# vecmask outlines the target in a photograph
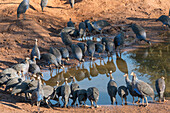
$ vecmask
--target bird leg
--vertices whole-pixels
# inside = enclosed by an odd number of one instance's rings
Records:
[[[49,96],[46,100],[45,98],[45,101],[48,107],[51,108],[51,105],[50,107],[48,100],[49,102],[50,97]]]
[[[142,97],[142,106],[144,106],[144,97]]]
[[[134,95],[133,97],[133,105],[134,103]]]
[[[93,108],[93,102],[94,101],[90,100],[91,104],[91,108]]]
[[[121,97],[122,103],[122,107],[123,105],[123,97]]]
[[[146,106],[148,106],[148,101],[146,96],[144,96],[146,101]]]
[[[116,101],[116,106],[117,104],[117,99]]]
[[[140,103],[139,96],[137,101],[134,102],[138,104]]]
[[[97,102],[94,103],[96,104],[95,108],[98,108],[99,106],[98,107]]]
[[[40,112],[40,102],[37,101],[38,113]]]
[[[23,19],[26,20],[26,17],[24,12],[23,17]]]
[[[127,98],[125,96],[125,105],[127,105]]]
[[[23,82],[25,80],[25,76],[24,75],[23,70],[21,70],[21,74],[23,78]]]

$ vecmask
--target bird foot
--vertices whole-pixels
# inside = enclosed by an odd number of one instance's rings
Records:
[[[136,104],[139,104],[141,102],[139,101],[135,101]],[[134,102],[133,103],[134,105]]]
[[[71,106],[67,106],[67,108],[71,108]]]
[[[168,100],[164,99],[163,102],[168,102]]]
[[[139,107],[147,107],[149,105],[140,104]]]
[[[95,108],[98,108],[100,106],[96,105]]]

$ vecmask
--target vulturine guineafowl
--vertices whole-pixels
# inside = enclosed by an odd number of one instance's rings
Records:
[[[40,104],[42,100],[43,102],[44,94],[44,90],[43,90],[40,76],[38,76],[38,84],[36,89],[32,92],[31,103],[32,107],[34,104],[37,104],[38,110],[39,113],[40,111]]]
[[[68,107],[68,103],[70,94],[71,94],[71,90],[69,85],[67,81],[68,81],[68,78],[65,78],[65,84],[62,88],[61,86],[61,95],[64,103],[63,107],[67,107],[66,106]]]
[[[166,78],[162,77],[158,79],[155,81],[156,92],[157,91],[159,99],[159,102],[163,101],[161,100],[165,101],[164,93],[165,89],[165,83],[164,79]]]
[[[154,91],[152,87],[148,84],[145,82],[141,80],[137,80],[139,79],[137,78],[135,73],[133,72],[130,74],[133,76],[132,80],[132,84],[133,90],[137,93],[142,96],[142,104],[144,107],[144,97],[146,101],[146,107],[148,105],[148,101],[146,96],[150,96],[154,102]]]
[[[66,59],[67,62],[69,59],[69,52],[67,48],[60,48],[60,52],[62,56],[62,58]]]
[[[96,50],[95,51],[99,53],[99,57],[101,58],[101,54],[104,53],[105,49],[105,42],[104,44],[98,43],[95,44],[95,48]]]
[[[118,89],[118,93],[121,98],[122,102],[122,106],[123,104],[123,98],[125,101],[125,105],[127,105],[127,100],[128,92],[127,87],[123,86],[120,86]]]
[[[56,48],[52,47],[51,46],[49,52],[55,56],[57,61],[60,66],[62,66],[61,62],[62,58],[60,51]]]
[[[31,59],[33,59],[35,55],[36,57],[37,55],[37,59],[40,60],[41,55],[40,57],[40,51],[38,47],[38,43],[37,45],[38,41],[39,40],[35,39],[35,44],[31,52]]]
[[[169,16],[163,15],[162,15],[157,19],[155,20],[157,21],[161,21],[163,25],[168,26],[170,29],[170,20]]]
[[[72,99],[73,101],[71,105],[73,106],[77,99],[77,90],[79,89],[79,85],[75,82],[75,77],[70,77],[73,79],[70,87],[71,91]]]
[[[76,44],[81,48],[81,49],[83,53],[83,59],[85,56],[85,54],[87,50],[87,44],[85,43],[80,43],[82,42]]]
[[[129,92],[131,95],[133,99],[132,103],[133,102],[134,105],[134,99],[136,98],[133,98],[137,96],[138,98],[138,102],[137,100],[138,104],[140,100],[139,99],[143,97],[137,93],[133,90],[132,83],[132,82],[129,78],[128,74],[126,74],[124,75],[125,79],[126,85],[129,91]]]
[[[61,32],[61,36],[63,43],[67,46],[71,47],[72,43],[72,39],[70,35],[69,34],[65,32]]]
[[[117,92],[117,84],[112,76],[112,71],[110,71],[110,80],[107,85],[107,90],[110,97],[111,102],[112,106],[116,101],[116,106],[117,104],[116,96]]]
[[[91,23],[90,23],[93,28],[94,29],[96,29],[94,30],[100,33],[102,33],[103,28],[108,27],[106,26],[110,26],[110,23],[108,21],[104,20],[97,20],[99,21],[95,21]]]
[[[76,59],[80,62],[83,62],[84,61],[83,57],[83,53],[81,49],[78,45],[73,44],[71,47],[72,49],[72,53]]]
[[[41,54],[41,60],[47,61],[45,62],[49,65],[49,69],[52,70],[52,64],[54,64],[56,68],[59,68],[59,65],[57,61],[55,56],[53,54],[49,53],[43,53],[45,54]]]
[[[124,36],[124,31],[122,31],[117,35],[116,36],[114,39],[115,51],[117,48],[118,46],[119,48],[119,52],[120,50],[120,46],[123,46],[124,44],[124,40],[125,34]]]
[[[69,0],[69,5],[70,3],[71,8],[73,8],[75,3],[75,0]]]
[[[87,50],[91,58],[92,61],[93,59],[93,57],[95,53],[95,45],[93,41],[89,40],[87,42]]]
[[[113,52],[114,43],[111,41],[107,41],[105,45],[105,49],[109,57],[110,56],[111,56]]]
[[[67,23],[67,27],[75,27],[75,23],[72,22],[71,17]]]
[[[26,18],[25,17],[25,13],[29,7],[29,0],[23,0],[20,4],[17,9],[17,19],[20,18],[20,14],[23,14],[25,20]]]
[[[95,106],[93,104],[94,101],[95,103],[96,107],[95,105],[96,109],[98,107],[97,103],[99,98],[99,92],[98,88],[94,87],[89,87],[87,90],[87,97],[91,103],[91,107]]]
[[[6,84],[5,92],[6,91],[9,89],[14,87],[18,84],[22,82],[22,79],[20,77],[17,77],[10,79]]]
[[[19,77],[21,77],[20,74],[22,75],[23,79],[25,79],[25,76],[24,76],[27,72],[28,74],[29,66],[29,60],[28,62],[29,58],[30,57],[26,57],[25,62],[20,64],[17,64],[11,67],[14,68],[17,72]]]
[[[134,23],[133,22],[130,26],[135,34],[136,34],[136,38],[140,41],[144,40],[146,42],[149,44],[151,44],[151,42],[150,41],[146,39],[146,33],[143,27],[140,26]]]
[[[82,102],[84,102],[83,105],[86,106],[87,95],[87,91],[84,89],[79,89],[77,92],[78,100],[80,105],[82,105]]]
[[[46,8],[48,1],[49,0],[41,0],[41,4],[40,5],[43,13],[44,10],[43,10],[45,6]]]
[[[82,37],[82,41],[83,39],[86,35],[86,26],[85,22],[82,21],[79,25],[79,35],[81,39]]]
[[[36,64],[30,64],[29,69],[30,74],[31,73],[33,77],[36,77],[37,73],[41,73],[40,67]]]

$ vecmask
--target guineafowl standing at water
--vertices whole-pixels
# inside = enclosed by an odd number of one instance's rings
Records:
[[[130,26],[135,34],[136,34],[136,38],[140,41],[144,40],[146,42],[149,44],[151,44],[149,40],[146,39],[146,33],[144,29],[140,26],[134,23],[133,25],[133,22]]]
[[[152,87],[148,84],[145,82],[141,80],[137,80],[139,79],[137,78],[135,73],[133,72],[130,74],[133,76],[132,81],[132,87],[135,92],[142,96],[142,104],[144,107],[144,97],[146,101],[146,106],[148,106],[148,101],[146,96],[150,96],[154,102],[154,91]]]
[[[41,73],[40,67],[36,64],[30,64],[29,69],[30,74],[31,73],[33,77],[37,77],[36,76],[37,73]]]
[[[136,97],[137,95],[138,99],[137,103],[138,102],[141,101],[139,99],[143,97],[142,96],[135,92],[132,87],[132,82],[129,78],[128,74],[126,74],[124,75],[125,79],[126,85],[129,91],[129,92],[133,98],[133,105],[134,103],[134,97]]]
[[[116,48],[124,45],[124,36],[125,38],[124,33],[122,30],[114,39],[115,50],[118,49]],[[120,48],[119,49],[120,51]]]
[[[118,93],[121,98],[122,102],[122,106],[123,104],[123,98],[125,101],[125,105],[127,105],[127,98],[128,92],[127,87],[123,86],[120,86],[118,89]]]
[[[93,41],[89,40],[87,42],[88,47],[87,45],[87,50],[91,58],[92,61],[93,59],[93,57],[95,53],[95,45]]]
[[[70,3],[71,8],[73,8],[75,3],[75,0],[69,0],[69,5]]]
[[[23,14],[25,20],[25,13],[29,7],[29,0],[23,0],[20,4],[18,8],[17,9],[17,19],[20,18],[20,14]]]
[[[41,0],[41,4],[40,4],[42,11],[42,13],[45,6],[46,8],[48,1],[48,0]]]
[[[40,60],[41,55],[40,57],[40,51],[38,47],[38,43],[37,45],[38,41],[39,40],[35,39],[35,44],[31,52],[31,59],[33,59],[35,55],[36,57],[37,55],[37,59]]]
[[[67,46],[71,47],[72,43],[72,39],[70,35],[69,34],[65,32],[61,32],[61,34],[62,42]]]
[[[89,100],[91,103],[91,107],[95,106],[93,104],[93,100],[95,102],[96,106],[95,105],[96,109],[98,107],[97,103],[99,98],[99,90],[95,87],[91,87],[87,89],[87,96]]]
[[[70,85],[69,87],[67,80],[68,82],[68,78],[65,78],[65,84],[62,88],[61,86],[61,95],[64,103],[63,107],[64,107],[68,106],[69,97],[71,92]]]
[[[72,52],[74,56],[79,62],[83,62],[84,61],[83,57],[83,53],[81,49],[78,45],[73,44],[71,47],[72,48]]]
[[[79,34],[80,38],[82,38],[83,41],[83,37],[87,36],[86,35],[86,26],[85,22],[82,21],[79,25]]]
[[[67,48],[60,48],[60,52],[62,56],[62,58],[66,59],[67,62],[69,59],[69,52]]]
[[[155,83],[156,90],[158,94],[159,98],[159,102],[163,101],[161,100],[165,101],[164,93],[165,89],[165,83],[164,79],[166,78],[162,77],[158,79],[157,79]]]
[[[111,57],[111,55],[113,52],[114,43],[111,41],[107,41],[105,45],[105,49],[109,57],[110,55]]]
[[[71,105],[74,105],[75,101],[76,103],[77,97],[77,90],[79,89],[79,85],[75,82],[75,77],[71,77],[73,80],[70,87],[71,91],[71,93],[73,101]]]
[[[87,50],[87,44],[85,43],[77,43],[77,44],[81,49],[83,53],[83,59],[85,56],[85,54]]]
[[[54,64],[56,68],[59,68],[59,64],[58,63],[55,56],[53,54],[49,53],[45,53],[41,55],[41,60],[47,61],[45,62],[48,63],[50,71],[51,69],[52,71],[52,64]]]
[[[62,57],[60,52],[57,48],[51,47],[50,48],[49,52],[55,56],[59,65],[62,66],[61,61]]]
[[[36,89],[32,92],[31,103],[32,107],[36,102],[38,108],[38,112],[40,112],[40,105],[41,101],[43,101],[44,96],[44,92],[42,86],[41,79],[39,75],[38,77],[38,84]]]
[[[101,57],[101,52],[102,54],[105,50],[105,42],[104,44],[98,43],[96,43],[95,46],[96,52],[100,53],[99,54],[100,59]]]
[[[84,102],[83,105],[86,105],[87,95],[87,91],[84,89],[79,89],[78,91],[77,89],[77,94],[79,103],[81,106],[82,102]]]
[[[112,76],[112,71],[110,71],[110,80],[107,85],[107,90],[110,97],[111,102],[112,106],[114,103],[115,101],[117,106],[117,103],[116,97],[117,91],[117,84]]]

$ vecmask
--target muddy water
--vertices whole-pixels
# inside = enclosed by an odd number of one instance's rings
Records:
[[[50,77],[50,71],[44,72],[44,82],[48,85],[54,86],[56,85],[56,81],[59,80],[61,86],[64,82],[64,77],[69,77],[70,75],[74,76],[81,89],[86,89],[89,87],[97,87],[99,90],[100,95],[98,103],[98,105],[110,105],[111,101],[109,96],[107,92],[107,85],[110,79],[108,73],[111,69],[113,73],[113,75],[112,73],[114,79],[116,82],[118,87],[124,85],[126,86],[125,79],[123,76],[126,73],[130,74],[132,71],[136,73],[138,78],[139,79],[144,81],[148,83],[154,88],[155,80],[161,77],[161,76],[165,76],[166,86],[167,86],[166,91],[166,93],[167,97],[170,93],[170,53],[169,48],[170,50],[170,44],[162,44],[138,50],[126,52],[121,53],[121,56],[118,52],[118,54],[114,53],[109,59],[108,57],[101,59],[103,60],[98,59],[93,62],[88,61],[83,63],[81,66],[77,67],[70,67],[65,69],[65,72],[61,70],[57,75],[55,69]],[[128,98],[128,104],[132,104],[132,98],[130,94],[129,94],[127,98]],[[117,97],[118,105],[122,104],[121,103],[121,99],[117,93],[116,99]],[[86,104],[90,105],[90,104],[89,100],[87,100]],[[69,84],[71,84],[71,80],[69,78]],[[149,101],[151,101],[151,98],[148,98]],[[131,80],[131,78],[133,77],[129,76]],[[71,99],[70,102],[72,102]]]

